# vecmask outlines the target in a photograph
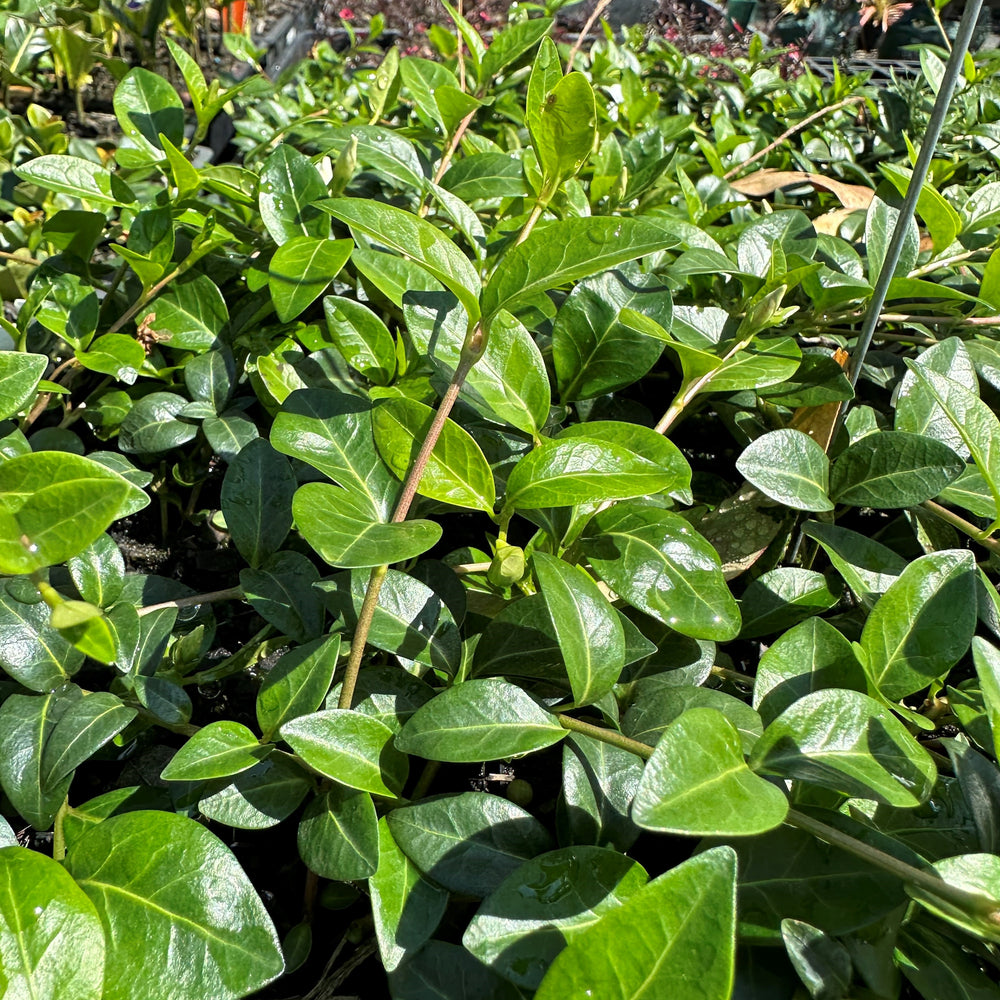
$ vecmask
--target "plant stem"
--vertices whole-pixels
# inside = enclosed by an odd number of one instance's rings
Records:
[[[517,246],[524,242],[528,237],[547,206],[552,195],[547,196],[543,190],[532,209],[528,219],[525,224],[514,245]]]
[[[1000,554],[1000,539],[984,535],[983,530],[945,507],[933,501],[925,501],[920,505],[925,509],[963,533],[984,547],[995,553]]]
[[[458,365],[425,436],[420,449],[409,470],[390,523],[402,523],[406,518],[433,450],[469,372],[485,351],[486,339],[484,331],[477,325],[468,336]],[[351,644],[351,650],[345,670],[338,707],[344,709],[351,709],[356,684],[379,594],[388,571],[388,564],[372,568]]]
[[[584,40],[590,33],[594,25],[610,4],[612,0],[599,0],[578,36],[568,56],[565,69],[567,75],[572,71],[575,58],[582,46]]]
[[[107,333],[113,333],[118,331],[167,286],[171,282],[184,273],[184,268],[179,266],[162,278],[147,291],[142,294],[137,301],[122,314],[108,329]]]
[[[863,103],[866,99],[861,96],[853,96],[840,101],[830,106],[813,113],[787,130],[781,135],[762,149],[724,174],[723,179],[728,181],[738,175],[743,169],[757,161],[782,144],[792,136],[806,128],[815,121],[829,114],[854,104]]]
[[[202,604],[230,600],[240,599],[244,596],[242,588],[238,585],[227,589],[167,601],[143,607],[137,610],[140,617],[165,608],[180,608],[197,606]]]
[[[935,873],[916,868],[883,851],[795,810],[789,810],[785,822],[789,825],[803,830],[822,840],[896,876],[909,885],[928,893],[968,913],[1000,924],[1000,915],[995,902],[987,896],[965,890],[950,884]]]
[[[60,806],[55,816],[53,826],[53,860],[60,862],[64,860],[66,852],[66,846],[64,828],[64,819],[70,808],[67,795]]]
[[[21,256],[14,252],[0,251],[0,259],[7,260],[16,263],[21,263],[36,267],[41,266],[43,262],[34,258]]]
[[[975,317],[962,315],[925,315],[901,313],[881,313],[880,320],[884,322],[907,323],[917,323],[929,325],[956,324],[974,326],[991,327],[1000,326],[1000,316]]]
[[[926,264],[911,270],[907,276],[910,278],[918,278],[926,274],[932,273],[941,268],[950,266],[968,259],[983,251],[976,249],[961,252],[950,257],[932,260]]]
[[[879,272],[861,331],[852,353],[848,374],[852,387],[856,384],[882,310],[922,188],[926,179],[957,81],[982,5],[982,0],[971,0],[966,5],[938,91],[934,106],[908,186],[904,202],[898,213],[890,242]]]
[[[561,726],[568,730],[592,737],[600,741],[617,747],[640,757],[645,760],[653,754],[653,748],[645,744],[627,737],[620,733],[599,726],[584,722],[573,717],[563,714],[557,714],[558,719]]]
[[[410,803],[417,801],[425,796],[438,772],[440,769],[441,761],[427,761],[409,799]]]

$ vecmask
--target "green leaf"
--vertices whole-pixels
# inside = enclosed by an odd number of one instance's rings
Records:
[[[5,638],[0,644],[0,665],[6,674],[28,689],[38,692],[48,692],[63,685],[84,663],[84,655],[78,651],[50,625],[50,610],[42,601],[36,588],[24,579],[13,579],[0,586],[0,632]]]
[[[15,175],[21,179],[50,191],[101,205],[132,205],[135,201],[135,196],[125,183],[101,164],[82,157],[62,154],[46,154],[28,160],[14,168]]]
[[[788,804],[785,794],[773,784],[755,774],[746,766],[737,729],[718,711],[708,708],[690,708],[666,728],[647,764],[633,803],[632,817],[639,826],[657,831],[699,836],[744,836],[762,833],[780,824],[787,814]]]
[[[541,104],[533,104],[529,95],[525,118],[542,172],[546,189],[554,189],[565,179],[576,175],[590,154],[597,136],[595,94],[589,81],[583,73],[570,73],[541,95]]]
[[[479,510],[492,514],[496,499],[492,470],[473,437],[453,421],[447,419],[432,450],[418,488],[419,494],[447,503]],[[401,481],[405,479],[424,441],[435,414],[431,408],[415,400],[402,398],[382,400],[372,411],[372,423],[375,441],[384,462]]]
[[[291,504],[296,488],[296,479],[289,462],[266,441],[257,439],[244,446],[229,464],[221,488],[220,505],[232,540],[238,550],[252,567],[258,567],[280,548],[292,524]]]
[[[313,713],[321,707],[332,682],[341,646],[341,635],[336,633],[298,646],[281,656],[268,672],[260,686],[256,700],[256,715],[263,741],[270,741],[284,723],[301,716]]]
[[[45,830],[50,827],[70,785],[72,774],[50,786],[42,786],[42,763],[45,744],[51,736],[60,717],[81,694],[78,688],[70,688],[71,693],[66,695],[50,693],[35,696],[11,695],[0,706],[0,784],[14,808],[37,830]]]
[[[221,720],[202,727],[176,753],[159,776],[165,781],[201,781],[232,776],[255,766],[260,760],[271,752],[271,745],[261,745],[248,728],[240,723],[228,720]]]
[[[804,922],[786,918],[781,924],[782,937],[789,957],[801,980],[807,987],[814,1000],[841,1000],[849,995],[852,976],[852,966],[850,954],[844,945]]]
[[[461,639],[456,621],[442,598],[424,583],[399,571],[389,569],[380,592],[368,640],[373,646],[409,660],[414,660],[454,675],[461,660]],[[354,629],[363,601],[369,574],[344,573],[318,585],[332,611],[344,615],[348,630]]]
[[[923,997],[933,997],[942,1000],[992,1000],[996,992],[996,984],[993,976],[983,970],[978,959],[956,941],[931,929],[918,921],[914,921],[901,928],[898,940],[898,965],[906,978]]]
[[[597,847],[574,846],[547,853],[523,864],[486,898],[464,932],[463,943],[467,950],[498,974],[526,990],[535,990],[555,956],[603,915],[635,895],[646,884],[647,874],[639,864],[615,851]]]
[[[753,705],[767,724],[801,698],[816,691],[841,688],[865,693],[867,689],[864,671],[854,653],[851,643],[833,626],[821,618],[812,617],[785,632],[761,656],[754,686]]]
[[[656,276],[643,274],[633,266],[581,281],[568,296],[557,314],[552,333],[552,353],[561,399],[565,402],[589,398],[616,391],[637,381],[654,365],[662,352],[662,344],[622,323],[619,316],[622,309],[631,308],[648,315],[663,327],[669,328],[671,323],[671,299],[669,290]]]
[[[860,642],[867,659],[865,667],[872,684],[888,700],[895,701],[920,691],[946,674],[968,650],[976,624],[976,584],[974,555],[968,550],[945,550],[924,556],[910,563],[875,605],[865,624]]]
[[[203,352],[214,347],[223,328],[230,318],[226,302],[218,286],[207,275],[190,272],[181,278],[169,284],[137,318],[138,323],[147,322],[159,333],[169,335],[164,344],[170,348]]]
[[[113,817],[93,827],[76,842],[65,861],[70,874],[95,905],[105,930],[107,946],[103,1000],[124,1000],[139,994],[152,1000],[235,1000],[263,987],[283,971],[283,961],[276,931],[255,889],[230,851],[209,831],[189,818],[165,812],[136,811]]]
[[[354,247],[353,241],[348,239],[332,240],[320,237],[296,236],[282,243],[271,258],[268,271],[268,284],[278,317],[281,322],[288,322],[304,311],[327,287],[350,257]]]
[[[170,450],[191,440],[198,434],[198,425],[180,420],[178,416],[189,402],[183,397],[173,393],[157,391],[144,396],[133,405],[121,425],[119,445],[122,451],[129,453],[156,453]]]
[[[303,389],[292,393],[285,401],[273,424],[270,437],[272,446],[280,452],[303,461],[325,474],[358,497],[364,497],[373,520],[389,520],[401,487],[378,456],[371,428],[371,404],[354,396],[330,390]]]
[[[378,819],[371,796],[365,792],[334,785],[309,803],[299,824],[297,836],[299,855],[309,869],[322,877],[341,881],[366,879],[374,873],[378,867],[379,850]]]
[[[109,665],[115,661],[117,653],[116,631],[110,624],[100,608],[83,601],[69,600],[54,604],[51,615],[51,624],[80,651],[99,662]]]
[[[754,770],[800,779],[848,795],[902,807],[915,807],[928,798],[937,775],[932,758],[887,707],[863,694],[846,689],[817,690],[796,701],[768,726],[752,752],[750,763]]]
[[[131,490],[123,478],[92,459],[63,452],[38,452],[9,459],[0,463],[0,573],[9,574],[31,573],[37,569],[62,562],[79,553],[99,537],[118,515],[119,508]]]
[[[481,281],[473,265],[450,239],[428,222],[402,209],[368,200],[340,198],[323,200],[318,205],[355,230],[368,236],[394,251],[416,262],[454,294],[466,309],[470,324],[478,322],[480,315],[479,301]]]
[[[211,820],[238,829],[260,830],[275,826],[292,814],[312,787],[312,783],[302,769],[281,753],[273,753],[270,757],[241,772],[220,788],[213,784],[198,801],[198,811]]]
[[[416,710],[432,698],[436,692],[429,684],[396,666],[367,666],[359,675],[355,688],[353,710],[377,719],[397,733]],[[338,683],[329,692],[325,704],[327,708],[337,707],[342,686]]]
[[[675,245],[677,240],[663,228],[643,219],[589,217],[556,221],[535,228],[526,240],[504,254],[482,294],[482,311],[487,328],[501,309],[514,313],[540,293],[581,279]]]
[[[908,893],[934,914],[976,936],[995,942],[1000,940],[1000,932],[994,915],[1000,908],[1000,858],[993,854],[979,853],[962,855],[944,859],[933,864],[933,869],[946,883],[981,897],[984,910],[988,908],[993,912],[976,914],[971,907],[962,907],[940,897],[922,886],[907,885]]]
[[[976,671],[980,684],[992,733],[994,754],[1000,757],[1000,653],[995,646],[980,637],[975,637],[972,641],[972,648]]]
[[[323,305],[329,334],[334,344],[350,365],[371,381],[379,385],[387,385],[396,371],[395,344],[393,337],[379,315],[362,303],[343,297],[329,295],[324,298]]]
[[[836,502],[881,509],[913,506],[935,497],[964,471],[966,462],[947,445],[928,437],[896,431],[869,435],[849,446],[837,459],[832,468],[830,482],[830,498]]]
[[[48,364],[48,359],[45,355],[21,353],[11,350],[2,350],[0,354],[0,419],[5,419],[19,412],[35,395],[37,386]]]
[[[116,380],[130,385],[135,382],[146,357],[143,347],[134,338],[120,334],[106,334],[94,340],[86,351],[76,350],[75,357],[85,369],[109,375]]]
[[[316,207],[316,201],[325,197],[327,193],[326,185],[317,169],[307,157],[289,145],[282,144],[278,146],[265,162],[260,174],[258,196],[260,215],[269,234],[279,246],[299,235],[324,239],[328,237],[330,228],[327,216]]]
[[[508,478],[504,504],[506,509],[525,510],[638,497],[672,488],[676,482],[676,473],[621,445],[584,437],[572,437],[545,443],[535,448],[519,461]]]
[[[279,734],[307,764],[320,773],[348,787],[394,798],[398,797],[408,774],[408,759],[392,745],[393,733],[390,728],[375,719],[350,710],[332,709],[299,717],[283,724]]]
[[[322,483],[307,483],[295,493],[292,509],[297,528],[305,539],[326,562],[338,568],[366,568],[406,561],[423,553],[434,546],[441,537],[442,529],[438,523],[420,519],[386,523],[373,519],[367,511],[367,505],[349,491],[335,485]]]
[[[530,814],[510,801],[487,793],[467,792],[459,795],[438,796],[392,810],[387,816],[389,829],[395,841],[410,860],[424,873],[447,890],[481,899],[500,886],[505,878],[526,861],[552,848],[551,840],[545,828]]]
[[[737,470],[754,486],[770,498],[795,509],[811,511],[832,510],[834,506],[828,496],[829,474],[829,459],[819,444],[802,431],[787,428],[767,433],[755,439],[744,451],[736,463]]]
[[[679,632],[697,638],[723,640],[733,638],[740,630],[739,609],[724,580],[718,556],[712,546],[679,515],[637,502],[616,505],[595,515],[582,539],[584,549],[595,571],[614,591],[631,604]]]
[[[125,567],[123,555],[114,541],[108,534],[102,534],[86,548],[67,561],[67,568],[74,583],[83,599],[100,607],[110,607],[121,594],[124,583]]]
[[[69,705],[45,742],[41,763],[40,781],[45,788],[53,788],[122,730],[136,715],[135,709],[126,707],[118,697],[111,693],[98,691],[87,695]]]
[[[557,636],[576,705],[588,705],[604,696],[617,681],[624,666],[625,642],[623,628],[617,614],[596,584],[583,570],[542,552],[536,552],[533,557],[533,565]]]
[[[240,571],[240,582],[245,598],[262,617],[282,632],[300,642],[306,642],[319,636],[323,632],[324,615],[321,598],[313,586],[319,579],[319,573],[307,557],[297,551],[284,550],[271,555],[259,568]]]
[[[549,17],[527,19],[508,26],[502,31],[496,34],[482,60],[480,79],[481,87],[507,67],[513,64],[532,49],[545,36],[552,26],[554,19]]]
[[[819,542],[837,571],[858,598],[869,607],[888,589],[906,566],[906,561],[891,549],[868,537],[839,526],[808,520],[803,527],[803,533]]]
[[[867,213],[865,227],[865,239],[868,261],[868,280],[873,286],[881,272],[892,236],[897,224],[899,211],[891,207],[876,196],[872,200]],[[919,252],[919,233],[915,218],[910,217],[906,226],[902,252],[893,272],[893,277],[905,277],[915,266]]]
[[[551,745],[568,735],[555,716],[541,708],[522,688],[498,678],[465,681],[443,691],[416,711],[396,738],[396,747],[401,751],[434,760],[468,763],[528,753]]]
[[[468,204],[477,200],[507,197],[525,197],[528,193],[522,160],[506,153],[491,151],[466,156],[462,159],[452,162],[440,182],[444,188]]]
[[[583,997],[599,983],[603,1000],[637,1000],[641,997],[670,997],[674,1000],[703,1000],[707,997],[729,997],[734,983],[736,911],[736,854],[730,847],[716,847],[694,857],[658,877],[575,937],[554,961],[536,993],[537,1000],[564,1000],[569,997]]]
[[[409,1000],[438,1000],[441,996],[453,1000],[522,1000],[523,993],[514,986],[496,975],[462,947],[437,940],[431,940],[411,959],[400,965],[390,977],[390,989],[394,997],[405,997]]]
[[[0,851],[0,952],[4,957],[2,980],[5,996],[31,998],[72,997],[76,1000],[102,1000],[105,954],[104,931],[94,906],[61,865],[40,853],[17,846],[5,846]]]
[[[754,638],[767,635],[791,626],[801,620],[820,613],[836,605],[840,598],[842,587],[830,583],[822,573],[793,566],[781,566],[758,577],[747,586],[741,600],[741,614],[743,621],[742,638]]]
[[[119,125],[126,136],[143,149],[159,157],[163,149],[159,134],[165,135],[175,147],[180,147],[184,137],[184,114],[183,105],[173,85],[162,76],[140,67],[129,71],[115,89],[113,100],[114,108]]]
[[[448,894],[423,878],[418,869],[406,856],[393,839],[386,817],[378,820],[378,869],[369,879],[373,921],[383,967],[390,973],[419,950],[434,932],[447,906]]]

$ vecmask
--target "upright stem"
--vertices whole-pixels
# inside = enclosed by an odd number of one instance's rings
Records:
[[[66,846],[64,828],[64,819],[69,810],[68,795],[64,799],[57,812],[54,819],[53,830],[53,859],[60,862],[65,858],[66,850]]]
[[[485,335],[478,325],[468,339],[455,372],[422,443],[421,447],[409,470],[391,520],[392,523],[399,523],[405,520],[417,491],[428,461],[469,372],[485,350]],[[359,614],[344,675],[338,707],[344,709],[351,709],[356,684],[371,625],[377,605],[378,597],[388,571],[388,564],[373,567]]]

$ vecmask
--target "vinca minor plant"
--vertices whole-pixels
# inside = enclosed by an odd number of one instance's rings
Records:
[[[456,32],[437,61],[389,51],[377,67],[352,70],[329,54],[242,106],[240,163],[206,164],[194,151],[215,111],[250,91],[224,93],[174,44],[197,122],[165,79],[137,67],[122,79],[113,102],[122,137],[112,155],[67,136],[40,108],[0,119],[3,346],[0,368],[0,993],[51,998],[234,998],[350,988],[352,968],[380,965],[389,996],[467,998],[992,997],[1000,968],[1000,597],[999,593],[1000,185],[993,133],[1000,100],[996,57],[924,54],[925,82],[909,103],[854,78],[787,77],[787,63],[755,42],[741,60],[690,56],[632,31],[573,53],[551,40],[551,18],[518,19],[487,43],[449,6]]]

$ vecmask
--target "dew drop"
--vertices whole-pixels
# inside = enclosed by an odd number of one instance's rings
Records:
[[[676,616],[671,616],[668,620],[669,624],[673,625],[677,623],[678,619]]]
[[[717,615],[713,616],[713,622],[716,623],[720,623],[721,621],[721,616]]]
[[[36,906],[33,911],[36,916],[41,916],[44,911],[42,906]]]

